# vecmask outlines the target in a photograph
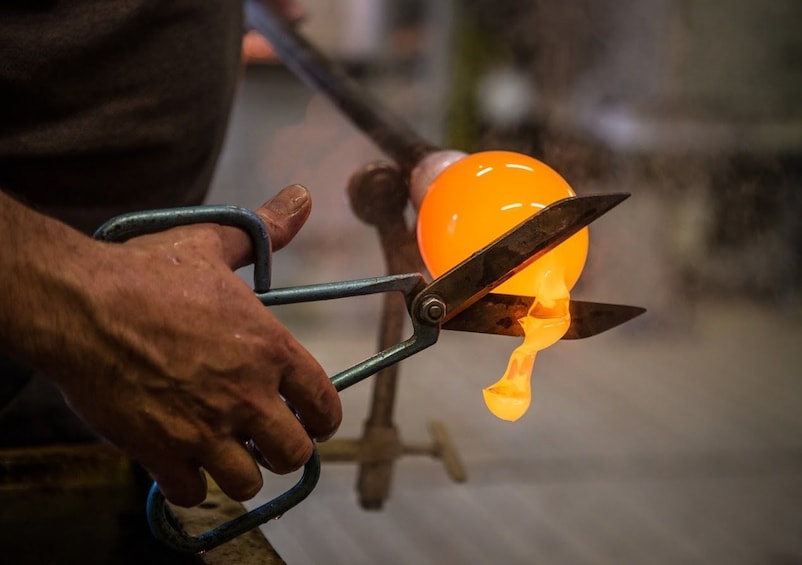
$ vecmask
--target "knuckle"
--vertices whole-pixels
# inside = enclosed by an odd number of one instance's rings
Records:
[[[317,411],[319,416],[316,420],[316,425],[314,429],[310,430],[316,439],[327,438],[334,434],[337,430],[342,422],[343,414],[341,400],[338,394],[334,391],[333,387],[329,387],[320,394],[316,403]]]
[[[300,468],[308,461],[312,454],[313,448],[311,441],[305,441],[285,453],[281,461],[273,462],[273,471],[278,474],[286,474],[294,471]]]
[[[250,499],[257,495],[262,488],[263,482],[260,475],[243,481],[232,487],[228,488],[225,492],[231,498],[237,501],[245,501]]]
[[[342,422],[343,416],[343,411],[341,401],[338,394],[337,395],[328,412],[330,420],[329,421],[330,429],[329,431],[333,433],[337,430]]]
[[[205,479],[198,469],[193,470],[188,467],[179,470],[166,468],[159,465],[144,465],[166,499],[173,504],[187,508],[196,506],[204,501],[207,491],[207,485]]]

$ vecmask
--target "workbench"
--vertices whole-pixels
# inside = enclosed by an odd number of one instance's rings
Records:
[[[188,555],[172,551],[155,540],[150,534],[145,517],[145,500],[151,482],[145,472],[113,447],[105,444],[84,444],[0,450],[0,528],[2,539],[0,562],[11,565],[72,564],[169,565],[192,564],[260,564],[275,565],[284,563],[258,529],[201,555]],[[245,512],[242,505],[227,498],[210,479],[209,494],[201,505],[192,509],[173,508],[179,522],[189,533],[197,534]]]

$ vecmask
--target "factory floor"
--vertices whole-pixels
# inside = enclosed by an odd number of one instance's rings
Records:
[[[528,413],[517,423],[500,422],[485,410],[480,390],[500,377],[516,339],[444,332],[439,343],[402,364],[395,419],[404,441],[428,442],[427,422],[433,419],[444,420],[466,467],[468,482],[453,484],[435,459],[409,457],[397,463],[391,497],[380,512],[361,510],[355,495],[356,468],[348,463],[324,464],[321,481],[308,500],[263,530],[288,564],[590,564],[611,563],[802,564],[802,323],[799,313],[738,294],[708,292],[689,303],[660,275],[671,268],[652,264],[654,254],[638,256],[639,246],[631,247],[632,289],[596,294],[615,285],[591,281],[578,291],[577,298],[645,305],[651,312],[633,323],[586,340],[563,342],[539,354],[533,378],[533,401]],[[269,69],[250,72],[245,80],[210,202],[254,206],[287,183],[302,182],[311,188],[315,207],[307,229],[274,259],[275,285],[302,284],[384,274],[376,235],[352,216],[343,190],[350,172],[379,155],[328,106],[284,73]],[[331,374],[373,353],[380,301],[371,297],[276,309],[279,315]],[[369,381],[342,392],[345,418],[337,438],[358,437],[367,411],[371,385]],[[634,197],[599,223],[643,211]],[[287,481],[266,477],[266,488],[251,506],[287,487]],[[616,247],[601,240],[595,244],[610,256]],[[603,277],[604,266],[596,263],[589,276]],[[648,235],[634,234],[643,247],[650,241]],[[628,228],[638,231],[639,222],[626,221]]]

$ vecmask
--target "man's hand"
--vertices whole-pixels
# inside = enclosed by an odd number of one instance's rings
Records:
[[[207,224],[178,228],[116,244],[96,242],[76,244],[74,257],[52,263],[47,291],[50,319],[36,332],[24,334],[18,357],[50,373],[71,405],[89,424],[147,468],[170,501],[187,507],[202,502],[207,489],[200,468],[206,469],[228,495],[240,501],[254,496],[262,486],[261,474],[245,443],[251,439],[274,471],[282,474],[301,467],[312,454],[312,438],[331,436],[342,420],[338,395],[318,363],[264,307],[232,269],[249,262],[250,245],[247,235],[235,228]],[[299,186],[289,187],[257,211],[268,225],[275,251],[289,242],[305,221],[311,208],[307,190]],[[21,292],[36,294],[37,279]]]

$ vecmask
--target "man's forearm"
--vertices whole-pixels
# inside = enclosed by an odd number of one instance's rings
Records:
[[[66,337],[76,338],[77,322],[86,319],[90,311],[86,296],[86,287],[95,275],[96,251],[100,244],[62,223],[32,210],[4,193],[0,192],[0,319],[0,352],[38,369],[48,370],[57,352],[65,353]]]

